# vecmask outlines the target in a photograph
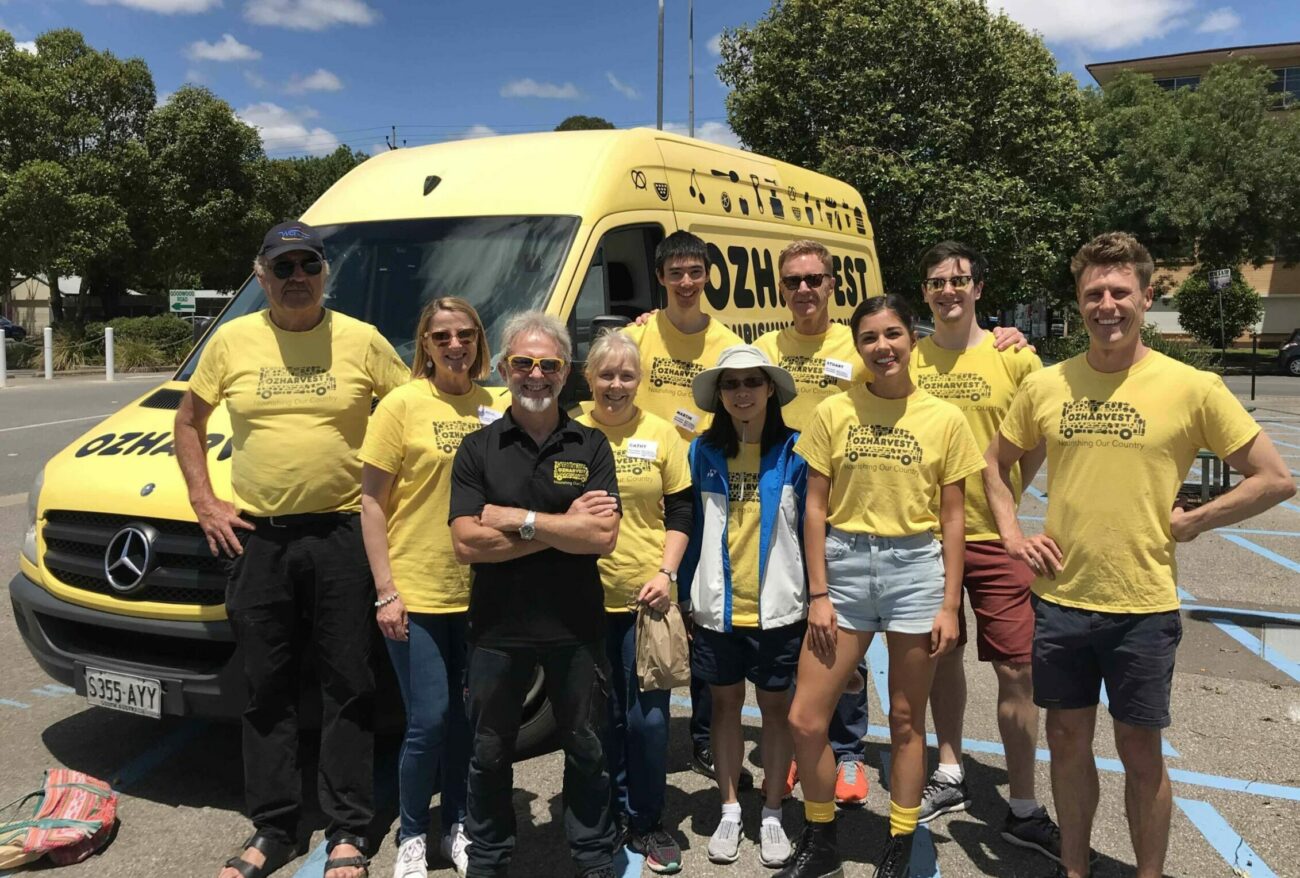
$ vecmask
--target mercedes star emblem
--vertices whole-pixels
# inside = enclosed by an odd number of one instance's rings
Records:
[[[107,581],[116,593],[124,596],[136,593],[144,587],[146,578],[155,565],[154,542],[157,535],[153,527],[140,523],[131,523],[119,530],[111,539],[105,552],[104,568]]]

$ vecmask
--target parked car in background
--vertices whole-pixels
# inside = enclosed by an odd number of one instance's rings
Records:
[[[1279,370],[1284,374],[1300,377],[1300,328],[1294,330],[1288,340],[1279,346],[1278,359]]]
[[[27,332],[24,327],[11,321],[5,317],[0,317],[0,330],[6,340],[20,341],[26,338]]]

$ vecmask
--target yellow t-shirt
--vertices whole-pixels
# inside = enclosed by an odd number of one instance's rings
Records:
[[[797,397],[782,408],[783,419],[788,426],[798,431],[804,430],[811,421],[813,412],[822,400],[853,385],[868,382],[872,378],[854,344],[851,330],[845,324],[831,323],[826,333],[812,336],[802,335],[793,327],[764,334],[753,343],[773,362],[788,371],[794,379],[798,393]],[[847,372],[850,376],[847,381],[842,376]]]
[[[503,402],[488,390],[477,386],[464,395],[445,394],[423,377],[398,388],[382,400],[372,416],[360,454],[361,461],[395,475],[389,497],[387,527],[390,563],[395,586],[409,612],[440,613],[464,612],[469,608],[470,568],[455,561],[448,524],[452,462],[463,437],[499,416]]]
[[[992,333],[985,333],[983,339],[972,348],[960,351],[940,348],[931,337],[924,338],[916,347],[911,358],[911,372],[916,383],[930,394],[953,404],[961,410],[972,430],[976,444],[982,453],[987,450],[1001,423],[1021,382],[1031,373],[1042,368],[1041,360],[1029,349],[997,351]],[[966,541],[987,541],[1001,539],[989,507],[981,475],[977,473],[967,478],[965,490]],[[1019,465],[1012,472],[1014,494],[1018,502],[1022,489]]]
[[[359,510],[361,464],[357,453],[363,441],[374,395],[381,397],[410,380],[410,369],[374,326],[328,309],[318,326],[303,332],[284,331],[273,324],[267,310],[234,319],[219,328],[207,343],[188,387],[211,406],[226,402],[233,431],[232,486],[234,505],[251,515],[264,516]]]
[[[832,478],[827,523],[845,531],[900,538],[938,529],[940,486],[961,481],[986,466],[964,417],[957,408],[919,389],[904,399],[883,399],[872,394],[866,385],[860,385],[824,400],[816,409],[809,429],[802,433],[794,449],[813,469]]]
[[[1261,429],[1216,375],[1199,371],[1151,350],[1131,369],[1114,373],[1097,372],[1080,355],[1027,377],[1000,428],[1003,437],[1024,450],[1047,438],[1048,500],[1045,529],[1064,553],[1064,570],[1053,580],[1037,578],[1032,590],[1043,599],[1071,607],[1114,613],[1151,613],[1177,609],[1175,542],[1170,534],[1170,513],[1177,493],[1199,450],[1206,447],[1222,458],[1238,451]]]
[[[759,627],[759,565],[761,514],[758,480],[761,463],[761,444],[741,442],[737,458],[728,458],[728,554],[730,562],[732,587],[732,627]]]
[[[617,547],[612,554],[600,557],[598,564],[605,593],[606,612],[629,612],[628,602],[634,600],[646,582],[655,576],[662,565],[666,533],[662,501],[665,495],[685,490],[691,486],[686,444],[670,423],[641,410],[630,422],[617,426],[602,425],[587,412],[575,419],[581,424],[601,431],[608,439],[614,458],[622,510]]]
[[[691,388],[693,378],[702,370],[714,366],[721,352],[729,347],[743,343],[740,338],[715,318],[711,318],[703,331],[687,335],[677,330],[668,319],[666,312],[661,311],[643,326],[630,326],[623,329],[639,346],[642,375],[637,400],[638,406],[677,427],[681,436],[688,441],[708,427],[712,416],[695,406]]]

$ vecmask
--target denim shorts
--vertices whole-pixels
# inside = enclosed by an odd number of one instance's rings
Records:
[[[850,533],[831,526],[826,536],[825,553],[828,589],[838,626],[852,631],[865,632],[881,631],[908,634],[929,634],[944,599],[944,571],[941,543],[929,533],[893,538]]]

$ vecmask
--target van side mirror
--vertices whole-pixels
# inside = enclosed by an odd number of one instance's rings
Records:
[[[593,341],[606,331],[616,331],[633,323],[631,318],[619,315],[601,315],[592,319],[590,325],[590,337]]]

